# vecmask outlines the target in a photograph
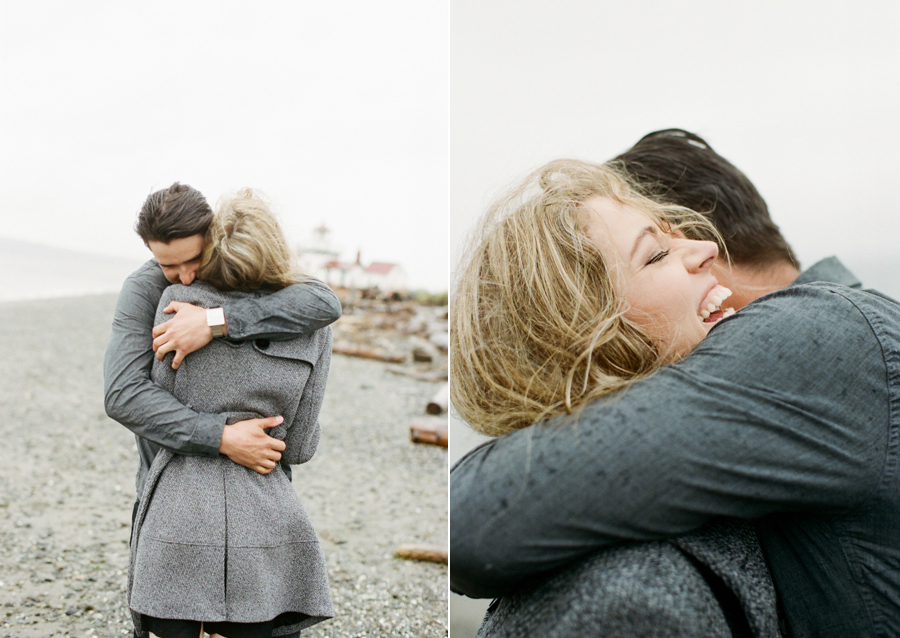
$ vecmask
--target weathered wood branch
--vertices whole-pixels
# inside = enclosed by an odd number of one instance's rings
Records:
[[[427,561],[448,564],[448,551],[432,547],[409,545],[405,545],[398,548],[395,553],[397,557],[414,560]]]
[[[393,353],[370,347],[347,344],[335,344],[332,349],[333,353],[349,356],[353,356],[371,359],[393,363],[403,363],[406,359],[406,355],[397,353]]]

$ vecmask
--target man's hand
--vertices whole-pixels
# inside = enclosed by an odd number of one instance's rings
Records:
[[[173,318],[153,328],[153,349],[158,360],[162,361],[165,354],[171,351],[176,351],[171,367],[177,370],[185,356],[207,345],[213,338],[211,328],[207,325],[206,314],[206,309],[188,303],[173,301],[163,311],[168,314],[175,313]]]
[[[234,462],[262,474],[268,474],[274,469],[281,458],[281,453],[286,447],[285,443],[268,435],[264,430],[280,425],[283,421],[283,417],[277,416],[260,419],[251,419],[237,422],[224,428],[219,451],[227,456]]]

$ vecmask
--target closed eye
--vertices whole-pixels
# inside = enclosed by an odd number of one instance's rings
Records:
[[[669,254],[670,250],[663,250],[656,254],[648,261],[646,265],[650,265],[658,262],[665,258]]]

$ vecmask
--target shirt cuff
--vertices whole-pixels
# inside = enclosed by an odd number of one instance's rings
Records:
[[[197,418],[195,423],[195,427],[191,438],[191,442],[198,453],[206,456],[215,457],[219,455],[219,451],[221,444],[222,434],[225,426],[226,418],[224,414],[200,413]]]

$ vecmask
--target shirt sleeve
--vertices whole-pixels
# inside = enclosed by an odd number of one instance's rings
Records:
[[[312,278],[259,298],[245,298],[223,304],[228,330],[228,338],[238,340],[262,338],[273,339],[289,339],[313,332],[334,322],[342,315],[340,303],[333,291],[322,282]]]
[[[494,597],[512,592],[528,578],[566,564],[609,544],[673,536],[695,529],[716,515],[753,518],[776,512],[843,513],[861,505],[877,486],[885,461],[889,415],[886,366],[880,343],[863,314],[844,295],[841,287],[820,284],[787,289],[750,305],[716,327],[689,357],[620,393],[589,404],[580,415],[553,419],[491,441],[467,454],[451,471],[451,589],[473,597]]]
[[[155,262],[151,261],[130,276],[125,282],[119,296],[114,316],[109,343],[104,360],[104,380],[105,406],[107,414],[138,436],[182,454],[218,456],[225,415],[199,413],[185,406],[164,389],[151,381],[150,374],[154,357],[152,349],[152,329],[158,303],[167,284]]]

